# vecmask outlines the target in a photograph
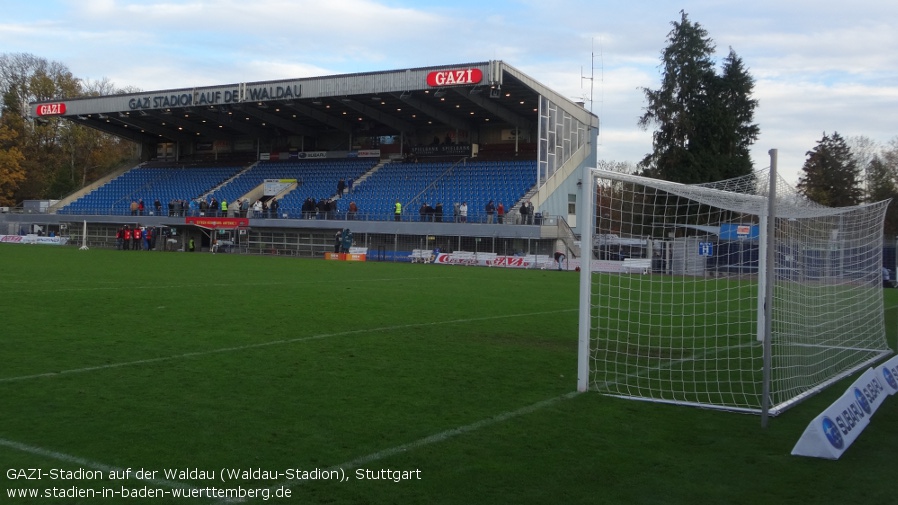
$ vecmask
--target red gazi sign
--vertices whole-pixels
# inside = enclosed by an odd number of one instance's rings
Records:
[[[61,115],[66,112],[66,107],[65,103],[59,102],[61,103],[43,104],[37,106],[36,112],[38,116]]]
[[[476,84],[481,82],[483,78],[483,74],[480,69],[472,68],[467,69],[437,71],[432,72],[427,75],[427,82],[428,86],[436,87],[457,85]]]

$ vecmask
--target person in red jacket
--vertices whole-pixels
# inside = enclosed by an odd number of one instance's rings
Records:
[[[131,238],[132,234],[130,228],[126,226],[123,231],[123,245],[122,250],[129,250],[131,243]]]
[[[133,250],[140,250],[141,244],[141,235],[142,235],[140,227],[135,227],[132,233],[132,246]]]

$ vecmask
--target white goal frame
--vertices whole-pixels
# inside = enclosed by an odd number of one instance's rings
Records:
[[[585,167],[582,177],[581,238],[577,391],[595,390],[615,397],[758,414],[762,416],[762,423],[845,377],[891,355],[885,336],[881,278],[883,220],[889,201],[838,209],[817,206],[799,195],[776,175],[777,150],[770,150],[771,164],[768,174],[758,173],[749,178],[706,185],[685,185]],[[740,293],[753,289],[753,300],[740,300],[741,305],[752,304],[756,316],[742,320],[738,332],[719,339],[706,337],[694,347],[652,349],[658,338],[639,335],[638,315],[627,314],[628,308],[609,310],[608,305],[630,306],[637,290],[648,291],[679,282],[738,282],[712,279],[706,270],[678,274],[656,268],[652,237],[632,237],[642,240],[645,256],[640,265],[652,265],[642,271],[623,270],[609,273],[608,262],[597,259],[596,245],[603,239],[597,233],[597,180],[645,188],[699,205],[750,217],[757,234],[757,266],[751,275],[741,275]],[[850,252],[825,254],[862,257],[861,261],[822,281],[789,278],[784,261],[794,261],[782,251],[800,251],[805,245],[788,230],[801,228],[805,222],[814,223],[808,227],[816,234],[833,233],[832,247],[842,247]],[[796,330],[796,326],[813,320],[816,300],[812,291],[831,281],[829,297],[840,296],[841,290],[861,293],[856,302],[845,302],[859,337],[845,333],[844,338],[828,332],[825,340],[815,341],[815,330]],[[736,377],[737,384],[723,386],[726,391],[690,390],[689,378],[714,375],[711,381]],[[847,231],[857,222],[860,214],[867,231],[862,245],[842,238],[838,229],[819,231],[834,221]],[[701,349],[702,343],[737,342],[747,350],[738,355],[723,347]],[[702,360],[702,365],[679,376],[677,371],[692,360]],[[689,293],[678,293],[682,303],[689,303]],[[717,363],[707,357],[727,355]],[[639,216],[650,221],[651,212]],[[798,311],[802,317],[790,319]],[[742,369],[727,369],[731,364]]]

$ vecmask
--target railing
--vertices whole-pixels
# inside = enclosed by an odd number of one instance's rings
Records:
[[[248,217],[254,219],[303,220],[384,221],[443,223],[457,223],[461,221],[453,215],[453,208],[447,207],[442,214],[419,214],[417,208],[401,213],[399,220],[393,213],[359,211],[353,214],[343,210],[330,212],[316,211],[305,213],[299,210],[280,208],[277,215],[272,215],[269,211],[242,213],[237,209],[231,207],[225,214],[220,211],[208,210],[202,213],[199,209],[175,207],[170,209],[165,201],[158,212],[152,204],[148,204],[143,212],[137,211],[132,213],[129,208],[123,208],[112,211],[106,206],[86,207],[63,213],[49,213],[45,211],[27,211],[21,207],[9,208],[8,213],[54,214],[61,216],[108,216],[170,218],[197,217]],[[573,238],[573,233],[561,217],[545,215],[537,219],[531,219],[530,225],[564,226],[568,234]],[[498,222],[498,216],[494,216],[492,224],[503,225],[528,225],[521,221],[519,213],[513,212],[505,215],[502,222]],[[465,222],[471,224],[488,224],[487,216],[482,214],[468,216]]]

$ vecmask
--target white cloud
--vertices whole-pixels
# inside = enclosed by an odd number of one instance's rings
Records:
[[[454,2],[351,0],[328,2],[284,0],[187,0],[149,1],[127,0],[13,0],[0,25],[0,46],[7,52],[25,52],[66,64],[76,76],[96,80],[108,77],[114,84],[151,90],[316,75],[323,75],[502,59],[574,101],[588,97],[590,82],[580,78],[595,70],[593,110],[601,117],[600,157],[635,163],[651,150],[651,133],[636,126],[645,103],[641,87],[656,88],[660,82],[659,59],[672,24],[683,8],[691,21],[701,23],[716,44],[719,62],[732,46],[756,80],[756,97],[761,101],[755,115],[762,132],[752,156],[759,167],[768,165],[767,149],[780,149],[780,164],[795,173],[824,131],[838,131],[845,136],[864,135],[884,143],[898,134],[888,111],[898,110],[898,32],[891,26],[898,17],[898,2],[856,0],[848,4],[831,0],[757,0],[750,5],[692,0],[678,6],[659,1],[609,5],[588,0],[458,0]]]

